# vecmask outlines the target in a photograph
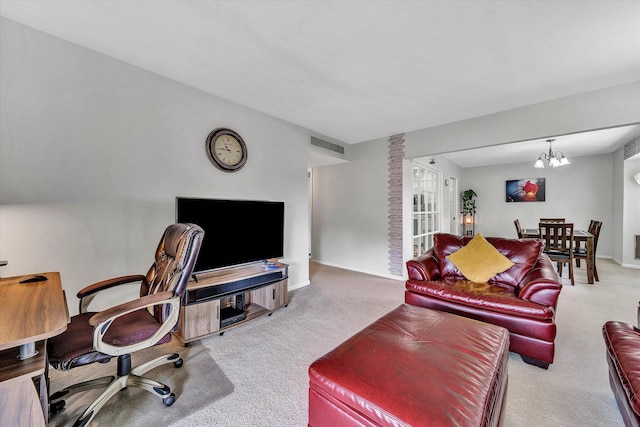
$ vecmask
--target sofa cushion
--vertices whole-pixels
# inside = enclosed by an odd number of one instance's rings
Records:
[[[478,283],[462,279],[449,278],[436,281],[428,281],[408,280],[405,285],[407,291],[417,294],[459,305],[471,311],[478,310],[485,310],[506,315],[548,321],[553,319],[555,312],[553,308],[530,301],[518,298],[513,287],[487,283]]]
[[[487,242],[491,243],[499,252],[514,263],[512,267],[498,274],[489,281],[489,283],[499,283],[517,287],[528,272],[534,267],[543,248],[541,239],[510,239],[495,237],[486,237]],[[434,236],[434,252],[440,266],[441,278],[456,278],[463,279],[464,275],[460,271],[447,257],[460,249],[470,241],[472,237],[454,235],[446,233],[439,233]]]
[[[479,233],[464,246],[446,258],[454,264],[464,277],[475,282],[483,283],[488,282],[491,278],[513,266],[513,262],[503,255]]]

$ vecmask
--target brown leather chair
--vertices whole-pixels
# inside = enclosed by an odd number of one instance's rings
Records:
[[[596,263],[595,255],[597,252],[597,247],[600,230],[602,225],[602,221],[591,220],[589,225],[588,232],[594,235],[594,277],[596,281],[600,281],[599,280]],[[576,261],[576,266],[580,268],[580,260],[582,259],[587,260],[587,251],[585,247],[580,247],[578,242],[574,251],[574,257]]]
[[[518,238],[523,238],[522,230],[520,224],[519,220],[517,219],[513,221],[515,222],[514,223],[516,230]]]
[[[552,262],[557,262],[558,273],[562,276],[562,270],[563,264],[568,264],[569,268],[569,273],[572,287],[574,284],[574,276],[573,265],[574,259],[573,252],[574,242],[573,223],[545,223],[541,222],[539,225],[539,237],[544,241],[544,253],[548,255]]]
[[[86,287],[76,294],[80,301],[80,314],[73,316],[66,331],[47,342],[49,361],[54,368],[64,371],[96,362],[104,363],[117,356],[117,377],[104,377],[73,385],[50,396],[50,408],[53,415],[65,406],[65,398],[82,391],[106,387],[105,391],[83,412],[73,426],[82,426],[88,424],[107,401],[121,390],[131,386],[139,387],[162,399],[164,404],[170,406],[175,402],[175,396],[167,385],[142,376],[148,371],[161,365],[173,363],[176,368],[182,367],[183,360],[177,354],[165,355],[136,367],[132,368],[130,353],[171,341],[171,332],[178,322],[181,298],[184,294],[200,248],[204,233],[199,226],[192,224],[173,224],[167,227],[157,248],[154,263],[145,275],[130,275],[107,280]],[[140,297],[97,313],[87,311],[89,304],[100,291],[140,281]]]

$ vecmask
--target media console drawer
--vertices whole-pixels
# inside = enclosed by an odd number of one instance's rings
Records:
[[[232,268],[203,275],[190,281],[180,314],[177,336],[184,344],[215,333],[223,334],[225,330],[270,313],[288,304],[288,268],[286,264],[277,263],[275,267],[265,268],[259,264]]]

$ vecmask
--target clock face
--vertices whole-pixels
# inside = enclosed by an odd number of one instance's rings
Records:
[[[224,171],[229,172],[237,171],[245,164],[247,157],[247,151],[245,143],[239,134],[229,129],[221,129],[214,130],[210,133],[207,139],[207,148],[208,156],[215,166]]]
[[[222,135],[217,138],[214,144],[214,151],[219,160],[225,164],[231,166],[237,165],[242,160],[243,152],[242,148],[237,139],[230,135]]]

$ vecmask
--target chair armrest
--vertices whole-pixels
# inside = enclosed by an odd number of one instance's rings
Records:
[[[158,293],[144,296],[139,298],[104,310],[94,315],[89,319],[89,323],[91,326],[95,326],[105,322],[110,319],[114,319],[123,315],[145,307],[157,305],[169,302],[169,299],[172,298],[172,292],[168,291]]]
[[[545,268],[535,268],[528,273],[523,279],[519,287],[518,294],[519,298],[547,306],[555,308],[556,306],[559,294],[563,285],[559,282],[557,274],[554,270],[550,270]]]
[[[637,312],[637,325],[636,325],[639,329],[640,327],[640,303],[639,301]]]
[[[155,345],[160,339],[170,332],[177,323],[181,299],[178,295],[174,297],[172,292],[167,291],[159,293],[143,296],[135,300],[124,303],[107,309],[92,316],[89,320],[89,324],[94,326],[93,344],[95,349],[103,353],[114,356],[129,353]],[[124,315],[143,308],[168,304],[171,308],[169,315],[154,334],[143,341],[123,346],[114,346],[107,343],[102,339],[115,319]]]
[[[440,279],[440,270],[438,262],[435,256],[433,248],[431,248],[419,257],[407,261],[406,265],[409,279],[416,280],[436,280]]]
[[[109,279],[86,286],[77,293],[77,297],[80,299],[79,304],[79,312],[82,313],[86,312],[88,307],[91,302],[99,292],[124,284],[128,284],[145,280],[145,276],[141,275],[128,275]]]

